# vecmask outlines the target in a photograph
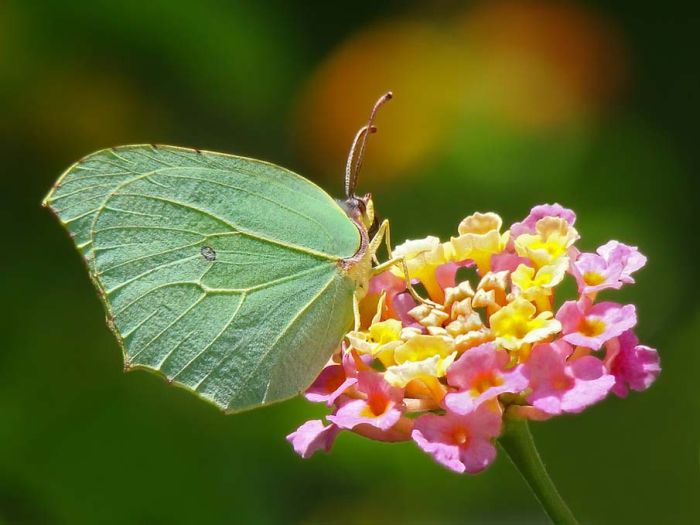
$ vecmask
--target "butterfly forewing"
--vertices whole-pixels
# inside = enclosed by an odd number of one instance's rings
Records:
[[[127,365],[151,368],[233,412],[292,397],[308,385],[337,345],[352,316],[352,297],[356,284],[339,269],[338,260],[354,255],[361,241],[356,227],[326,193],[300,176],[265,162],[212,153],[168,147],[133,146],[97,152],[70,168],[46,200],[70,232],[86,258],[92,276],[103,297],[115,331],[122,343]]]

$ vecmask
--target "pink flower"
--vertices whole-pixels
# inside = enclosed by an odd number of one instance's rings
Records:
[[[306,390],[305,395],[306,399],[313,402],[324,402],[329,406],[333,405],[336,399],[348,388],[357,382],[356,377],[347,377],[344,365],[330,365],[325,367],[311,386]]]
[[[623,267],[620,263],[609,264],[604,258],[599,255],[591,253],[582,253],[571,265],[571,272],[577,282],[579,292],[587,294],[594,293],[606,289],[618,289],[624,284],[620,279]]]
[[[444,291],[446,288],[455,287],[456,285],[456,275],[459,268],[464,267],[466,268],[474,266],[474,261],[469,260],[458,262],[448,262],[437,267],[435,271],[437,282]]]
[[[602,257],[610,264],[621,264],[623,268],[621,274],[620,280],[624,283],[633,283],[636,281],[630,275],[641,268],[646,264],[647,258],[638,251],[637,247],[631,247],[614,240],[612,240],[597,249],[597,253]]]
[[[492,255],[491,260],[491,271],[496,272],[507,270],[511,272],[515,271],[520,264],[527,266],[532,266],[532,261],[528,258],[519,256],[516,253],[504,252]]]
[[[608,373],[602,361],[592,356],[583,356],[571,362],[565,361],[572,352],[571,347],[562,341],[554,343],[541,344],[534,347],[522,373],[528,378],[532,392],[526,399],[533,407],[546,413],[555,415],[564,412],[577,413],[605,398],[615,382],[615,378]]]
[[[497,403],[483,403],[475,410],[463,416],[448,411],[445,415],[427,414],[415,420],[412,437],[421,449],[433,456],[436,461],[456,472],[478,473],[490,465],[495,458],[496,452],[492,439],[498,436],[501,430],[501,412]]]
[[[379,295],[383,292],[387,292],[387,300],[390,300],[395,294],[406,290],[405,280],[396,276],[389,271],[385,271],[377,275],[370,279],[368,289],[368,294]]]
[[[321,420],[310,420],[301,425],[296,431],[288,435],[287,439],[292,445],[294,449],[302,458],[306,459],[312,455],[318,450],[323,449],[328,453],[339,431],[338,427],[333,424],[325,426]]]
[[[647,346],[639,345],[639,341],[634,332],[630,330],[608,344],[608,350],[609,354],[606,358],[606,363],[616,381],[612,390],[614,394],[622,398],[626,397],[629,389],[640,391],[647,389],[655,380],[661,371],[659,356],[656,350]]]
[[[616,241],[611,241],[597,249],[597,254],[587,253],[581,254],[571,266],[571,271],[577,281],[580,293],[593,293],[605,289],[619,289],[623,284],[634,282],[630,274],[640,268],[646,263],[646,257],[639,253],[636,247],[630,247]]]
[[[395,298],[406,290],[405,280],[395,275],[390,271],[385,271],[371,278],[369,282],[368,291],[367,295],[378,298],[383,293],[385,293],[385,304],[389,311],[393,311],[396,307],[394,303]]]
[[[414,319],[408,312],[417,306],[416,302],[409,292],[404,292],[395,296],[393,303],[394,312],[402,323],[403,327],[411,327],[420,329],[423,333],[427,330]]]
[[[459,414],[466,414],[474,410],[483,402],[504,393],[518,393],[528,387],[528,379],[521,374],[522,364],[511,370],[505,370],[510,358],[505,350],[497,350],[494,344],[490,342],[473,348],[463,353],[461,357],[450,366],[447,372],[448,385],[460,388],[461,392],[448,394],[445,399],[445,403],[448,409]]]
[[[612,302],[602,302],[591,306],[591,301],[585,299],[579,302],[573,301],[568,301],[563,304],[556,315],[556,319],[560,321],[562,326],[563,339],[571,344],[578,345],[597,350],[607,341],[614,337],[618,336],[635,325],[637,321],[635,305],[627,305],[623,306]]]
[[[399,421],[403,410],[402,401],[402,390],[389,385],[379,373],[371,371],[360,371],[358,375],[357,391],[366,394],[366,399],[353,399],[343,403],[338,409],[334,415],[328,416],[328,420],[334,423],[340,428],[351,429],[358,425],[367,424],[386,431]]]
[[[359,371],[370,370],[370,367],[372,359],[371,355],[364,354],[360,355],[356,350],[352,349],[348,350],[344,342],[341,348],[342,359],[340,360],[346,377],[356,379],[358,375]]]
[[[563,207],[556,203],[551,205],[548,204],[538,205],[532,208],[529,215],[521,222],[515,223],[510,228],[512,238],[515,238],[525,233],[531,234],[535,232],[535,224],[541,219],[547,217],[556,217],[564,219],[572,227],[576,220],[576,214],[571,210]]]

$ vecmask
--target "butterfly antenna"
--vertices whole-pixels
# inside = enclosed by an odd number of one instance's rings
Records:
[[[355,136],[351,147],[346,165],[345,180],[345,192],[347,198],[354,197],[359,173],[361,168],[366,148],[367,138],[370,134],[376,132],[377,128],[373,125],[379,108],[393,98],[393,93],[390,91],[380,97],[375,104],[370,114],[367,124],[360,129]]]
[[[356,150],[361,139],[369,133],[373,133],[376,132],[376,127],[369,128],[368,126],[363,126],[355,135],[347,160],[345,174],[345,192],[348,199],[355,196],[354,193],[357,181],[357,177],[355,165]]]

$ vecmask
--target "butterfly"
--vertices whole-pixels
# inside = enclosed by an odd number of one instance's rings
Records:
[[[388,221],[378,222],[371,195],[357,196],[355,190],[368,136],[375,131],[374,122],[378,109],[393,96],[390,91],[377,101],[366,124],[355,134],[345,172],[345,199],[337,202],[312,182],[280,166],[249,158],[170,146],[140,145],[116,147],[92,153],[71,166],[58,180],[43,202],[54,212],[85,259],[90,277],[105,307],[108,324],[122,347],[126,369],[143,368],[160,373],[170,382],[190,390],[228,412],[236,412],[287,399],[300,393],[314,380],[358,316],[357,302],[365,295],[370,278],[396,261],[378,265],[376,254],[383,240],[388,244]]]

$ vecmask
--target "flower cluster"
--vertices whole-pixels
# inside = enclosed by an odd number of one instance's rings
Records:
[[[332,410],[326,421],[309,420],[287,438],[303,458],[322,448],[328,451],[340,430],[349,430],[377,441],[412,441],[440,463],[454,471],[476,473],[487,467],[495,457],[494,441],[501,433],[504,414],[541,420],[564,413],[577,413],[612,393],[623,398],[629,390],[645,390],[660,372],[658,353],[654,349],[641,345],[632,330],[637,321],[635,306],[596,300],[598,292],[634,282],[632,276],[647,260],[636,248],[611,240],[593,253],[580,253],[574,246],[579,237],[573,212],[557,204],[536,206],[524,220],[513,225],[503,233],[501,218],[493,213],[476,213],[461,221],[457,236],[444,243],[434,237],[406,242],[395,249],[394,256],[405,258],[406,266],[398,265],[372,279],[368,295],[362,301],[359,328],[347,334],[339,350],[305,394],[310,401],[326,403]],[[569,274],[577,282],[578,297],[555,307],[555,289]],[[426,296],[424,300],[413,290],[407,289],[407,280]]]

